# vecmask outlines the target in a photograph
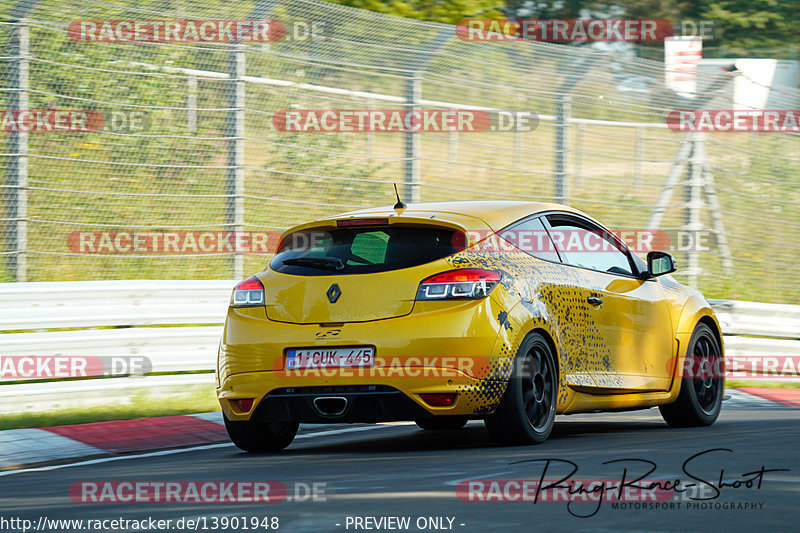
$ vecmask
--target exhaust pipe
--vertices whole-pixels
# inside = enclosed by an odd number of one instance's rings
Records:
[[[324,416],[338,416],[344,413],[348,405],[348,399],[340,396],[324,396],[314,398],[313,404],[318,413]]]

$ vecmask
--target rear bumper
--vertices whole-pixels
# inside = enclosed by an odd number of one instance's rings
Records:
[[[442,377],[443,369],[427,368],[429,376],[416,378],[386,377],[379,379],[367,376],[361,377],[296,378],[291,380],[283,379],[275,372],[258,372],[233,375],[228,378],[217,392],[223,412],[230,420],[247,420],[256,415],[263,421],[293,421],[309,423],[340,422],[367,422],[413,420],[420,416],[441,415],[463,415],[479,417],[494,411],[505,389],[506,380],[475,379],[444,370],[448,377]],[[339,416],[325,416],[312,406],[315,399],[334,396],[346,397],[349,408]],[[453,405],[446,407],[433,407],[426,404],[419,395],[426,393],[453,393],[457,395]],[[253,408],[248,412],[239,412],[234,402],[239,399],[254,399]],[[358,390],[337,392],[336,388]]]
[[[283,388],[274,390],[263,398],[252,414],[251,419],[259,421],[292,421],[304,423],[370,423],[409,420],[429,416],[428,412],[398,390],[385,386],[337,387],[326,387]]]
[[[319,337],[332,329],[314,324],[292,324],[270,321],[253,310],[243,313],[234,309],[229,310],[219,355],[217,393],[224,413],[230,420],[288,420],[302,422],[367,422],[409,420],[434,414],[480,416],[494,411],[505,389],[509,354],[502,350],[507,332],[499,318],[504,318],[503,309],[491,297],[481,301],[448,305],[421,305],[409,316],[363,323],[348,323],[332,328],[340,330],[335,336]],[[315,369],[308,371],[285,370],[285,350],[298,347],[375,345],[376,359],[374,368]],[[332,395],[323,388],[317,393],[308,387],[375,387],[370,391],[346,391],[347,410],[339,415],[325,415],[313,407],[316,397]],[[458,395],[454,404],[447,407],[430,407],[419,397],[425,393],[454,393]],[[248,412],[237,412],[236,399],[253,399],[253,408]]]

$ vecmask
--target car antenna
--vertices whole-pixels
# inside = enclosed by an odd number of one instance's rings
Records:
[[[396,183],[394,183],[394,187],[397,199],[397,203],[394,205],[394,209],[404,209],[408,206],[407,205],[401,201],[398,191]]]

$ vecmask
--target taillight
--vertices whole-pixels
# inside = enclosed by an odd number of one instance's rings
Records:
[[[389,224],[388,218],[350,218],[352,219],[337,220],[337,227],[369,226],[384,226]]]
[[[416,298],[418,300],[478,299],[486,297],[499,282],[501,278],[500,273],[492,270],[473,268],[466,268],[439,273],[423,280],[420,284]]]
[[[255,277],[251,276],[237,284],[234,288],[230,303],[231,307],[256,307],[265,305],[264,288],[261,282]]]

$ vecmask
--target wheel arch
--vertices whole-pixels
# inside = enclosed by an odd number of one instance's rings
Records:
[[[517,347],[521,346],[529,336],[535,333],[540,334],[551,351],[553,356],[553,360],[556,376],[556,408],[559,413],[572,401],[572,393],[567,386],[563,378],[561,355],[554,334],[541,324],[533,324],[524,335],[520,335]]]
[[[541,327],[533,327],[523,338],[523,340],[533,333],[539,333],[545,340],[553,352],[557,382],[560,384],[561,375],[559,353],[555,341],[549,331]]]
[[[683,381],[682,373],[678,370],[683,369],[688,352],[691,338],[697,326],[701,324],[708,326],[718,343],[723,359],[725,353],[722,332],[713,310],[705,299],[699,294],[686,302],[676,328],[675,336],[678,342],[675,367],[669,393],[669,398],[665,403],[669,404],[677,400]]]
[[[679,346],[680,354],[681,358],[686,355],[687,344],[688,338],[692,335],[698,324],[702,323],[707,325],[712,331],[719,345],[724,357],[724,345],[722,331],[718,321],[714,312],[707,300],[701,294],[697,293],[684,304],[684,305],[678,321],[675,332],[677,339],[683,337],[685,340],[683,346]]]
[[[516,317],[521,324],[520,331],[514,339],[513,344],[514,348],[514,356],[519,348],[531,334],[536,333],[542,335],[552,352],[554,357],[557,375],[560,384],[561,372],[561,362],[560,360],[561,352],[558,348],[559,344],[557,341],[559,331],[547,320],[547,315],[541,315],[521,317],[515,313]],[[513,311],[518,312],[521,306],[516,306]],[[512,314],[509,314],[510,319]]]
[[[722,334],[718,322],[711,316],[707,315],[703,315],[698,319],[697,325],[701,324],[701,323],[706,325],[710,328],[716,339],[718,343],[723,354],[724,354],[724,347],[722,338]]]

